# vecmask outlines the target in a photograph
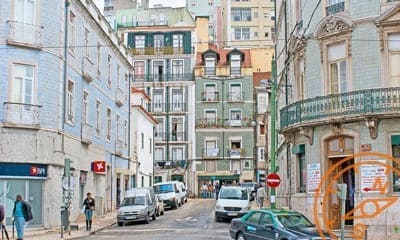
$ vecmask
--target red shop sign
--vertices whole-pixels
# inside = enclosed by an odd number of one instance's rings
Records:
[[[104,161],[93,161],[91,164],[91,169],[94,173],[105,174],[106,174],[106,162]]]

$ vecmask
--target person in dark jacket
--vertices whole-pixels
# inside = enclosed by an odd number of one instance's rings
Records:
[[[4,220],[5,214],[5,210],[3,205],[1,203],[0,205],[0,228],[2,225]]]
[[[16,197],[16,200],[14,204],[13,213],[13,217],[15,222],[15,226],[17,231],[17,240],[23,240],[25,224],[26,224],[26,220],[28,215],[28,210],[26,204],[23,200],[22,196],[18,194]]]
[[[91,230],[92,222],[93,212],[95,209],[95,201],[92,197],[91,192],[87,193],[87,197],[84,201],[83,203],[85,216],[86,218],[86,230],[89,231]]]

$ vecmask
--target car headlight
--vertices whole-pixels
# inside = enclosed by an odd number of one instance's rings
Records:
[[[144,214],[145,212],[144,208],[143,210],[139,210],[138,213],[140,214]]]
[[[124,212],[120,210],[118,210],[117,215],[124,215]]]
[[[215,207],[216,210],[223,210],[223,206],[217,204]]]
[[[241,210],[244,211],[249,211],[250,210],[250,206],[246,206],[248,207],[245,207]]]

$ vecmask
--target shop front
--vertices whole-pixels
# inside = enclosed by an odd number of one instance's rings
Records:
[[[198,197],[203,198],[214,198],[215,188],[217,182],[219,186],[226,185],[233,185],[239,183],[239,181],[240,175],[202,175],[204,176],[199,176],[197,177],[198,181],[197,182],[198,186],[197,189]]]
[[[21,195],[25,201],[27,201],[31,205],[34,218],[29,224],[38,226],[43,225],[43,185],[48,175],[47,165],[40,164],[20,163],[0,163],[0,204],[4,205],[6,213],[6,225],[11,225],[12,210],[14,206],[14,202],[17,194]]]

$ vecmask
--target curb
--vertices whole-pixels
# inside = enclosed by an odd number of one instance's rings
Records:
[[[84,237],[97,234],[98,232],[102,231],[107,228],[111,227],[117,223],[114,222],[109,224],[108,224],[104,226],[100,227],[93,231],[89,232],[86,233],[88,234],[82,234],[82,236],[80,236],[69,238],[65,238],[68,239],[82,239]]]

